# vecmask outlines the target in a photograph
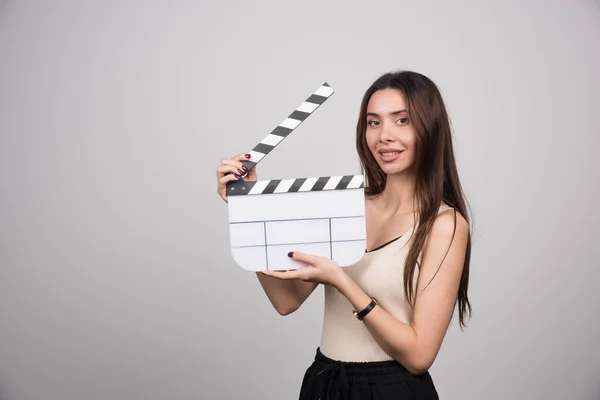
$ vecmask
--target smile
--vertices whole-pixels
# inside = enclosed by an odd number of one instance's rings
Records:
[[[401,154],[404,150],[383,149],[379,151],[379,157],[381,161],[386,162],[391,162],[397,159]]]

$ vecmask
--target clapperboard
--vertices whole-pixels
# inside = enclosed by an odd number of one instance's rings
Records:
[[[345,175],[250,181],[238,180],[227,183],[230,242],[232,257],[239,266],[248,271],[277,270],[294,270],[302,265],[286,256],[289,251],[299,251],[329,258],[343,267],[359,261],[365,253],[366,243],[364,175]],[[335,91],[325,82],[250,152],[251,158],[241,162],[250,170],[266,156],[330,97]]]

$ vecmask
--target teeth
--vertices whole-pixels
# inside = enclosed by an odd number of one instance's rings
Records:
[[[397,151],[395,152],[388,152],[380,153],[384,156],[391,156],[401,153]]]

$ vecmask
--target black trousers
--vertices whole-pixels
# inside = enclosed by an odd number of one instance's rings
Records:
[[[421,375],[413,375],[396,361],[363,362],[343,362],[331,359],[322,354],[317,347],[315,359],[306,371],[302,382],[299,399],[306,400],[439,400],[438,395],[429,372]]]

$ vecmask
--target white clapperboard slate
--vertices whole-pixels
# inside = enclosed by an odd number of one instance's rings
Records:
[[[342,267],[356,263],[363,257],[366,247],[364,175],[346,175],[250,181],[238,180],[227,183],[227,189],[231,254],[236,263],[245,270],[253,271],[272,270],[294,270],[304,265],[287,257],[289,251],[299,251],[330,258]],[[251,158],[242,162],[249,170],[259,162],[330,97],[334,90],[325,82],[250,152]]]

